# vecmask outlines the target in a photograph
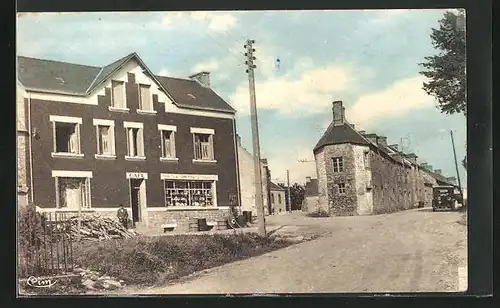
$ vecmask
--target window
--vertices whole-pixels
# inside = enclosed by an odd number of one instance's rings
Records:
[[[161,152],[161,160],[177,160],[176,156],[175,145],[175,137],[176,127],[174,126],[158,124],[158,128],[160,132]]]
[[[80,125],[82,122],[81,118],[77,118],[60,116],[50,116],[50,120],[53,126],[53,151],[52,156],[84,156],[81,154],[80,139]]]
[[[281,194],[278,194],[278,203],[281,204],[282,202]]]
[[[274,204],[275,202],[274,193],[271,193],[271,203]]]
[[[343,162],[343,158],[341,157],[335,157],[337,158],[333,158],[333,172],[343,172],[344,170]]]
[[[198,207],[210,207],[215,206],[214,193],[215,195],[215,184],[211,181],[186,181],[164,180],[165,198],[165,203],[166,207],[187,207],[191,206]]]
[[[114,121],[110,120],[106,120],[94,119],[94,124],[96,127],[97,151],[96,158],[115,158],[115,148],[114,125]]]
[[[144,155],[143,128],[142,123],[130,122],[123,122],[126,129],[127,137],[127,154],[126,159],[138,159],[142,160],[145,159]]]
[[[346,192],[346,187],[345,183],[339,183],[338,185],[337,183],[338,189],[339,194],[345,194]]]
[[[139,87],[139,108],[138,112],[141,113],[141,111],[145,112],[144,111],[152,113],[156,113],[153,109],[152,96],[150,90],[151,85],[146,85],[140,84]]]
[[[365,151],[364,154],[363,158],[364,160],[364,165],[365,169],[369,169],[370,167],[370,158],[369,151]]]
[[[112,107],[116,109],[119,109],[126,110],[127,108],[125,90],[125,85],[123,81],[114,81],[113,79],[112,84]]]
[[[60,209],[76,210],[80,209],[86,209],[91,207],[90,179],[92,176],[92,172],[86,171],[56,171],[57,170],[51,172],[55,180],[56,198],[56,207]]]
[[[194,161],[214,161],[214,148],[213,139],[214,131],[210,129],[201,129],[191,128],[191,132],[193,133],[194,147]]]

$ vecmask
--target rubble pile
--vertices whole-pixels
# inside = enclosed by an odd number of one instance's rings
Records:
[[[80,275],[81,280],[81,284],[87,289],[92,290],[114,290],[119,289],[125,286],[125,282],[109,276],[104,275],[96,271],[85,269],[79,268],[75,268],[74,272]]]
[[[136,233],[127,229],[117,221],[110,218],[104,217],[97,215],[91,215],[87,214],[81,216],[81,220],[80,233],[81,239],[90,240],[97,240],[116,239],[131,238],[137,235]],[[78,238],[78,217],[72,217],[68,219],[70,226],[71,237]]]

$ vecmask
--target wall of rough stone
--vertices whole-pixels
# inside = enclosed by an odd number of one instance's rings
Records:
[[[410,177],[411,168],[400,163],[392,160],[375,151],[371,151],[373,193],[373,205],[374,203],[373,212],[375,214],[386,213],[408,209],[413,207],[411,200],[412,184]]]
[[[338,144],[334,145],[325,146],[323,150],[323,167],[324,169],[322,177],[326,179],[326,189],[320,184],[320,202],[324,202],[321,194],[323,193],[323,199],[326,199],[329,209],[331,215],[336,216],[348,216],[357,215],[357,199],[355,171],[356,166],[355,161],[353,147],[351,144]],[[344,168],[343,172],[333,172],[333,157],[343,157],[343,162]],[[337,185],[344,182],[346,190],[344,194],[340,194]],[[320,176],[318,173],[318,179]]]
[[[354,155],[356,187],[355,186],[357,197],[357,214],[362,215],[369,215],[373,213],[373,202],[372,181],[372,177],[371,166],[369,162],[370,159],[370,150],[368,146],[352,145]],[[366,158],[368,162],[364,162]]]
[[[307,208],[309,212],[314,212],[320,210],[324,211],[329,212],[329,201],[328,196],[327,177],[327,173],[326,169],[327,167],[325,157],[325,148],[323,148],[315,154],[316,167],[317,171],[318,183],[318,201],[313,207],[313,204],[308,204]]]
[[[303,212],[312,213],[318,210],[319,206],[319,196],[306,196],[303,201],[302,206],[302,210]]]

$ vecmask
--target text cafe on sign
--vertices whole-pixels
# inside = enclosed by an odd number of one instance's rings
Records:
[[[133,172],[127,172],[126,174],[126,178],[129,179],[148,179],[147,173]]]

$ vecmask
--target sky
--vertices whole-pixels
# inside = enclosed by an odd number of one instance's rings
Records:
[[[251,152],[252,146],[248,76],[245,71],[244,45],[247,39],[255,40],[255,76],[261,157],[268,160],[274,182],[285,182],[286,170],[290,170],[290,182],[304,183],[307,176],[316,178],[313,149],[332,120],[332,101],[343,100],[347,120],[359,129],[387,136],[389,144],[398,144],[404,151],[417,153],[419,162],[425,162],[442,171],[445,176],[456,176],[450,132],[454,134],[458,162],[465,156],[466,118],[463,114],[449,115],[441,114],[434,99],[422,90],[423,77],[419,73],[424,57],[439,53],[433,47],[430,37],[431,29],[436,27],[445,10],[339,10],[335,11],[236,11],[85,13],[33,13],[18,15],[17,40],[17,55],[98,66],[104,66],[132,52],[136,52],[152,72],[162,75],[183,78],[200,71],[210,71],[211,88],[237,110],[237,133],[241,136],[243,145]],[[466,172],[460,163],[459,170],[463,186],[466,181]]]

